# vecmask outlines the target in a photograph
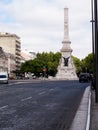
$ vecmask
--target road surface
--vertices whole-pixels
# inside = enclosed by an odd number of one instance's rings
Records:
[[[82,97],[85,89],[90,84],[88,83],[80,83],[77,81],[49,81],[25,80],[20,80],[22,81],[18,81],[10,82],[8,85],[4,84],[0,84],[0,130],[68,130],[70,127],[75,115]]]

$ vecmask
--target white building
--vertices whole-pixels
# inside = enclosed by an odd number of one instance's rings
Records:
[[[4,71],[8,71],[8,65],[7,67],[8,63],[7,58],[4,52],[0,46],[0,72]]]
[[[12,76],[14,71],[15,71],[16,66],[15,65],[15,56],[13,54],[7,53],[3,51],[2,47],[0,47],[0,72],[8,72],[8,73],[10,77]]]
[[[34,60],[32,59],[36,58],[36,53],[35,52],[24,50],[26,51],[21,51],[21,63],[23,63],[29,60]]]

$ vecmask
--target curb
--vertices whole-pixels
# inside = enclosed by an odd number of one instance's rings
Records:
[[[89,98],[88,111],[87,122],[86,126],[86,130],[89,130],[90,128],[90,119],[91,107],[91,93],[90,91]]]

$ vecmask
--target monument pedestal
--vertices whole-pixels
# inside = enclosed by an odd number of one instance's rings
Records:
[[[69,65],[70,66],[64,66],[63,62],[62,61],[58,67],[58,71],[56,77],[56,79],[65,80],[76,80],[77,79],[77,75],[76,74],[74,65],[71,59],[70,58]],[[72,62],[72,63],[71,64],[71,62]]]

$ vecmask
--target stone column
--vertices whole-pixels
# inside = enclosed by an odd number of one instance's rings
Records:
[[[69,25],[68,16],[68,9],[66,6],[64,9],[64,38],[62,42],[63,45],[61,49],[62,56],[65,57],[66,56],[67,57],[71,56],[72,50],[70,46],[71,42],[69,38],[69,27],[68,23]]]
[[[68,19],[68,8],[66,6],[64,9],[64,41],[68,41],[67,40],[69,41],[69,32]]]
[[[69,38],[69,28],[68,23],[69,25],[68,16],[68,9],[66,6],[64,9],[64,38],[62,42],[63,45],[61,49],[61,56],[60,63],[58,67],[58,71],[56,77],[58,79],[64,79],[69,80],[67,79],[71,80],[69,79],[73,80],[71,79],[77,79],[77,75],[76,74],[74,65],[71,57],[72,51],[72,50],[70,46],[71,42]],[[67,59],[67,64],[66,62]]]

